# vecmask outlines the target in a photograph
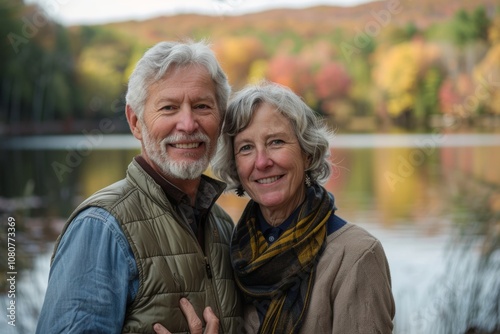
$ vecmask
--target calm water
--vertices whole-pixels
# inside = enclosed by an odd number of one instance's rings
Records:
[[[464,333],[467,327],[474,326],[491,330],[500,324],[500,135],[337,135],[331,155],[336,165],[335,172],[326,186],[335,195],[340,216],[367,229],[382,241],[391,267],[394,294],[397,307],[395,333],[407,334],[450,333]],[[60,137],[27,138],[15,141],[4,141],[1,153],[0,200],[2,254],[6,254],[6,238],[8,216],[16,219],[16,328],[5,324],[7,309],[2,306],[0,325],[1,333],[32,333],[44,295],[52,247],[65,219],[80,201],[102,187],[123,178],[127,165],[139,151],[138,143],[130,136],[66,136]],[[225,193],[219,202],[236,221],[247,200]],[[7,255],[2,255],[0,262],[2,275],[7,272]],[[3,293],[9,289],[7,277],[3,276],[0,285]]]

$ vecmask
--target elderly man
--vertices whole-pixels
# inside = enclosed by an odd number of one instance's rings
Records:
[[[162,42],[147,51],[134,70],[128,84],[126,115],[133,135],[141,142],[142,152],[129,165],[124,179],[97,192],[81,204],[70,217],[55,245],[47,290],[36,333],[154,333],[152,324],[159,323],[173,333],[192,331],[181,310],[180,301],[188,300],[201,319],[219,319],[218,330],[224,333],[237,333],[241,324],[241,302],[234,282],[229,256],[229,244],[233,224],[230,218],[215,202],[225,187],[223,183],[202,175],[214,154],[230,90],[227,78],[209,47],[203,43],[184,43]]]

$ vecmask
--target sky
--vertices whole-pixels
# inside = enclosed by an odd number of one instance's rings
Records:
[[[237,15],[275,8],[303,8],[318,5],[327,5],[350,6],[368,2],[374,0],[25,0],[26,4],[38,3],[50,17],[64,25],[94,24],[130,20],[141,20],[164,15],[173,15],[181,13],[194,13],[218,16],[225,15]]]

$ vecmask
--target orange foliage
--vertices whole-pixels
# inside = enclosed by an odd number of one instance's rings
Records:
[[[287,55],[278,55],[270,60],[267,70],[266,76],[268,80],[287,86],[300,96],[305,96],[312,85],[313,81],[309,63],[298,57]]]
[[[214,45],[214,51],[216,54],[233,87],[240,88],[246,84],[246,80],[248,76],[251,64],[257,59],[265,57],[265,52],[261,42],[257,37],[230,37],[224,38]]]

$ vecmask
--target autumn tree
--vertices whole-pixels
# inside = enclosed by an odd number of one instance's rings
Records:
[[[316,96],[321,99],[337,98],[346,96],[349,90],[351,83],[351,79],[344,66],[337,62],[332,61],[322,66],[314,78],[314,85]]]
[[[453,114],[453,107],[461,103],[461,96],[455,84],[457,82],[450,78],[446,78],[443,82],[439,89],[438,93],[440,110],[445,114],[449,115]]]
[[[337,122],[346,121],[349,116],[350,118],[352,111],[347,96],[351,86],[352,81],[350,75],[342,64],[334,61],[331,61],[321,67],[314,77],[314,94],[319,101],[319,108],[323,113],[335,116]]]
[[[310,64],[303,59],[299,57],[291,55],[282,55],[278,55],[269,60],[266,74],[266,78],[271,81],[287,86],[297,94],[303,97],[307,96],[312,88],[313,80],[312,74],[310,68]]]
[[[251,36],[244,37],[226,37],[214,44],[214,51],[220,61],[221,65],[228,76],[231,85],[237,89],[245,85],[247,82],[251,66],[254,61],[265,57],[266,53],[262,44],[258,38]]]
[[[484,59],[476,66],[474,73],[474,80],[476,87],[474,94],[475,100],[476,103],[485,107],[486,111],[493,114],[500,115],[500,42],[491,47]]]
[[[483,34],[488,36],[488,41],[491,45],[484,57],[478,63],[474,62],[474,69],[470,79],[472,87],[468,93],[463,99],[462,103],[456,108],[456,112],[465,113],[463,112],[475,113],[484,110],[486,113],[500,115],[500,11],[494,18],[489,27]],[[475,17],[482,17],[482,14],[475,13]]]
[[[500,44],[500,6],[488,30],[488,40],[491,45],[496,45]]]
[[[112,114],[120,98],[124,93],[130,72],[130,60],[133,55],[133,46],[128,43],[123,37],[115,33],[99,29],[89,43],[82,51],[78,58],[78,72],[80,80],[80,84],[84,95],[86,117],[93,117],[98,118]]]
[[[414,116],[417,100],[421,95],[422,84],[429,71],[437,66],[439,61],[439,49],[434,45],[426,43],[418,38],[410,42],[398,44],[391,47],[387,51],[379,50],[374,71],[374,84],[383,92],[387,111],[391,117],[396,118],[405,114]]]

